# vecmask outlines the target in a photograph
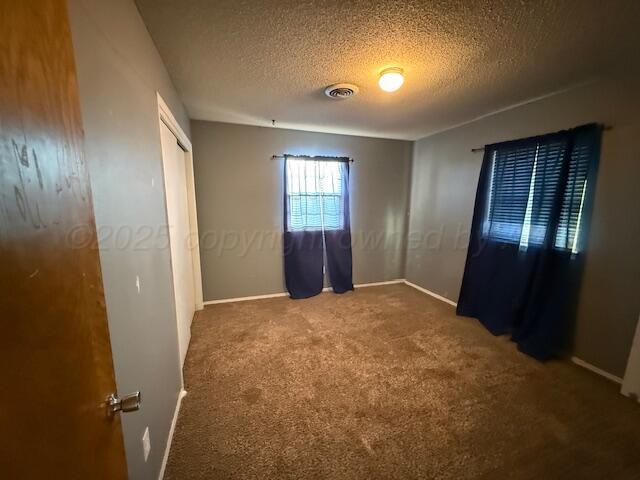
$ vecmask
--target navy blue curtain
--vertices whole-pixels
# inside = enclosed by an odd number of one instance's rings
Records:
[[[340,223],[340,228],[324,230],[324,235],[326,254],[326,261],[329,281],[335,293],[343,293],[354,289],[352,279],[352,258],[349,205],[349,161],[344,161],[339,164],[339,180],[342,184],[340,190],[342,194],[339,200],[341,203],[340,212],[342,219]]]
[[[565,131],[486,146],[477,191],[469,247],[456,314],[478,318],[494,335],[510,333],[521,351],[540,360],[547,360],[567,347],[573,325],[574,314],[582,270],[600,152],[601,127],[595,123]]]
[[[325,264],[330,283],[335,293],[342,293],[353,289],[352,278],[352,261],[348,189],[349,185],[349,168],[348,159],[316,159],[302,158],[285,155],[284,176],[284,270],[286,287],[292,299],[307,298],[321,293],[323,286]]]
[[[307,298],[321,293],[323,288],[323,238],[322,231],[287,231],[285,225],[284,238],[284,262],[285,284],[291,298],[296,299]]]

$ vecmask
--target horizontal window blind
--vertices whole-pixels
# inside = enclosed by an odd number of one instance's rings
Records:
[[[578,138],[571,153],[569,173],[567,181],[567,186],[564,194],[562,207],[555,242],[556,247],[562,249],[570,249],[575,253],[578,248],[578,242],[582,211],[586,191],[589,160],[592,154],[591,149],[593,148],[591,144],[583,142]]]
[[[537,153],[534,159],[534,174],[532,174],[528,204],[528,214],[525,218],[526,235],[521,236],[520,244],[524,246],[533,245],[541,245],[544,241],[550,222],[553,207],[560,184],[563,161],[567,146],[565,141],[557,141],[546,143],[537,143]]]
[[[488,205],[483,226],[484,236],[495,241],[520,245],[524,247],[543,244],[547,234],[553,235],[551,219],[557,196],[564,190],[558,225],[551,243],[558,249],[576,251],[587,180],[588,166],[592,146],[588,143],[577,141],[572,148],[566,184],[562,185],[563,163],[568,146],[566,138],[551,137],[518,145],[493,146]]]
[[[493,154],[492,169],[488,215],[485,225],[485,233],[492,239],[509,243],[518,243],[520,239],[526,211],[536,149],[536,144],[524,147],[496,149]]]
[[[286,161],[287,201],[287,219],[289,231],[320,230],[333,230],[343,228],[344,212],[342,167],[341,162],[325,161],[297,160],[292,158]]]

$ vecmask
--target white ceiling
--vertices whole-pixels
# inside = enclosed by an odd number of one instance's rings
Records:
[[[336,0],[137,0],[138,6],[191,118],[268,126],[274,118],[278,127],[414,140],[492,112],[628,68],[631,59],[637,59],[640,46],[640,0],[536,0],[396,1]],[[401,66],[406,72],[405,86],[394,94],[383,93],[377,86],[378,72],[387,66]],[[360,87],[359,96],[346,100],[330,100],[322,92],[328,84],[351,81]]]

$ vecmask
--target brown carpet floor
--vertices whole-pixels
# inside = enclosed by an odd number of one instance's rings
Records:
[[[456,317],[452,307],[404,285],[363,288],[340,296],[329,292],[307,300],[273,299],[208,306],[194,321],[185,370],[187,395],[183,401],[165,478],[170,479],[507,479],[640,479],[640,405],[618,394],[619,386],[565,361],[541,364],[519,353],[508,339],[492,337],[476,320]]]

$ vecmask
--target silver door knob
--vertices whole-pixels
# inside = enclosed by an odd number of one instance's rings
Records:
[[[111,393],[106,400],[107,410],[112,414],[119,412],[130,412],[139,410],[141,403],[141,393],[138,391],[120,398],[117,394]]]

